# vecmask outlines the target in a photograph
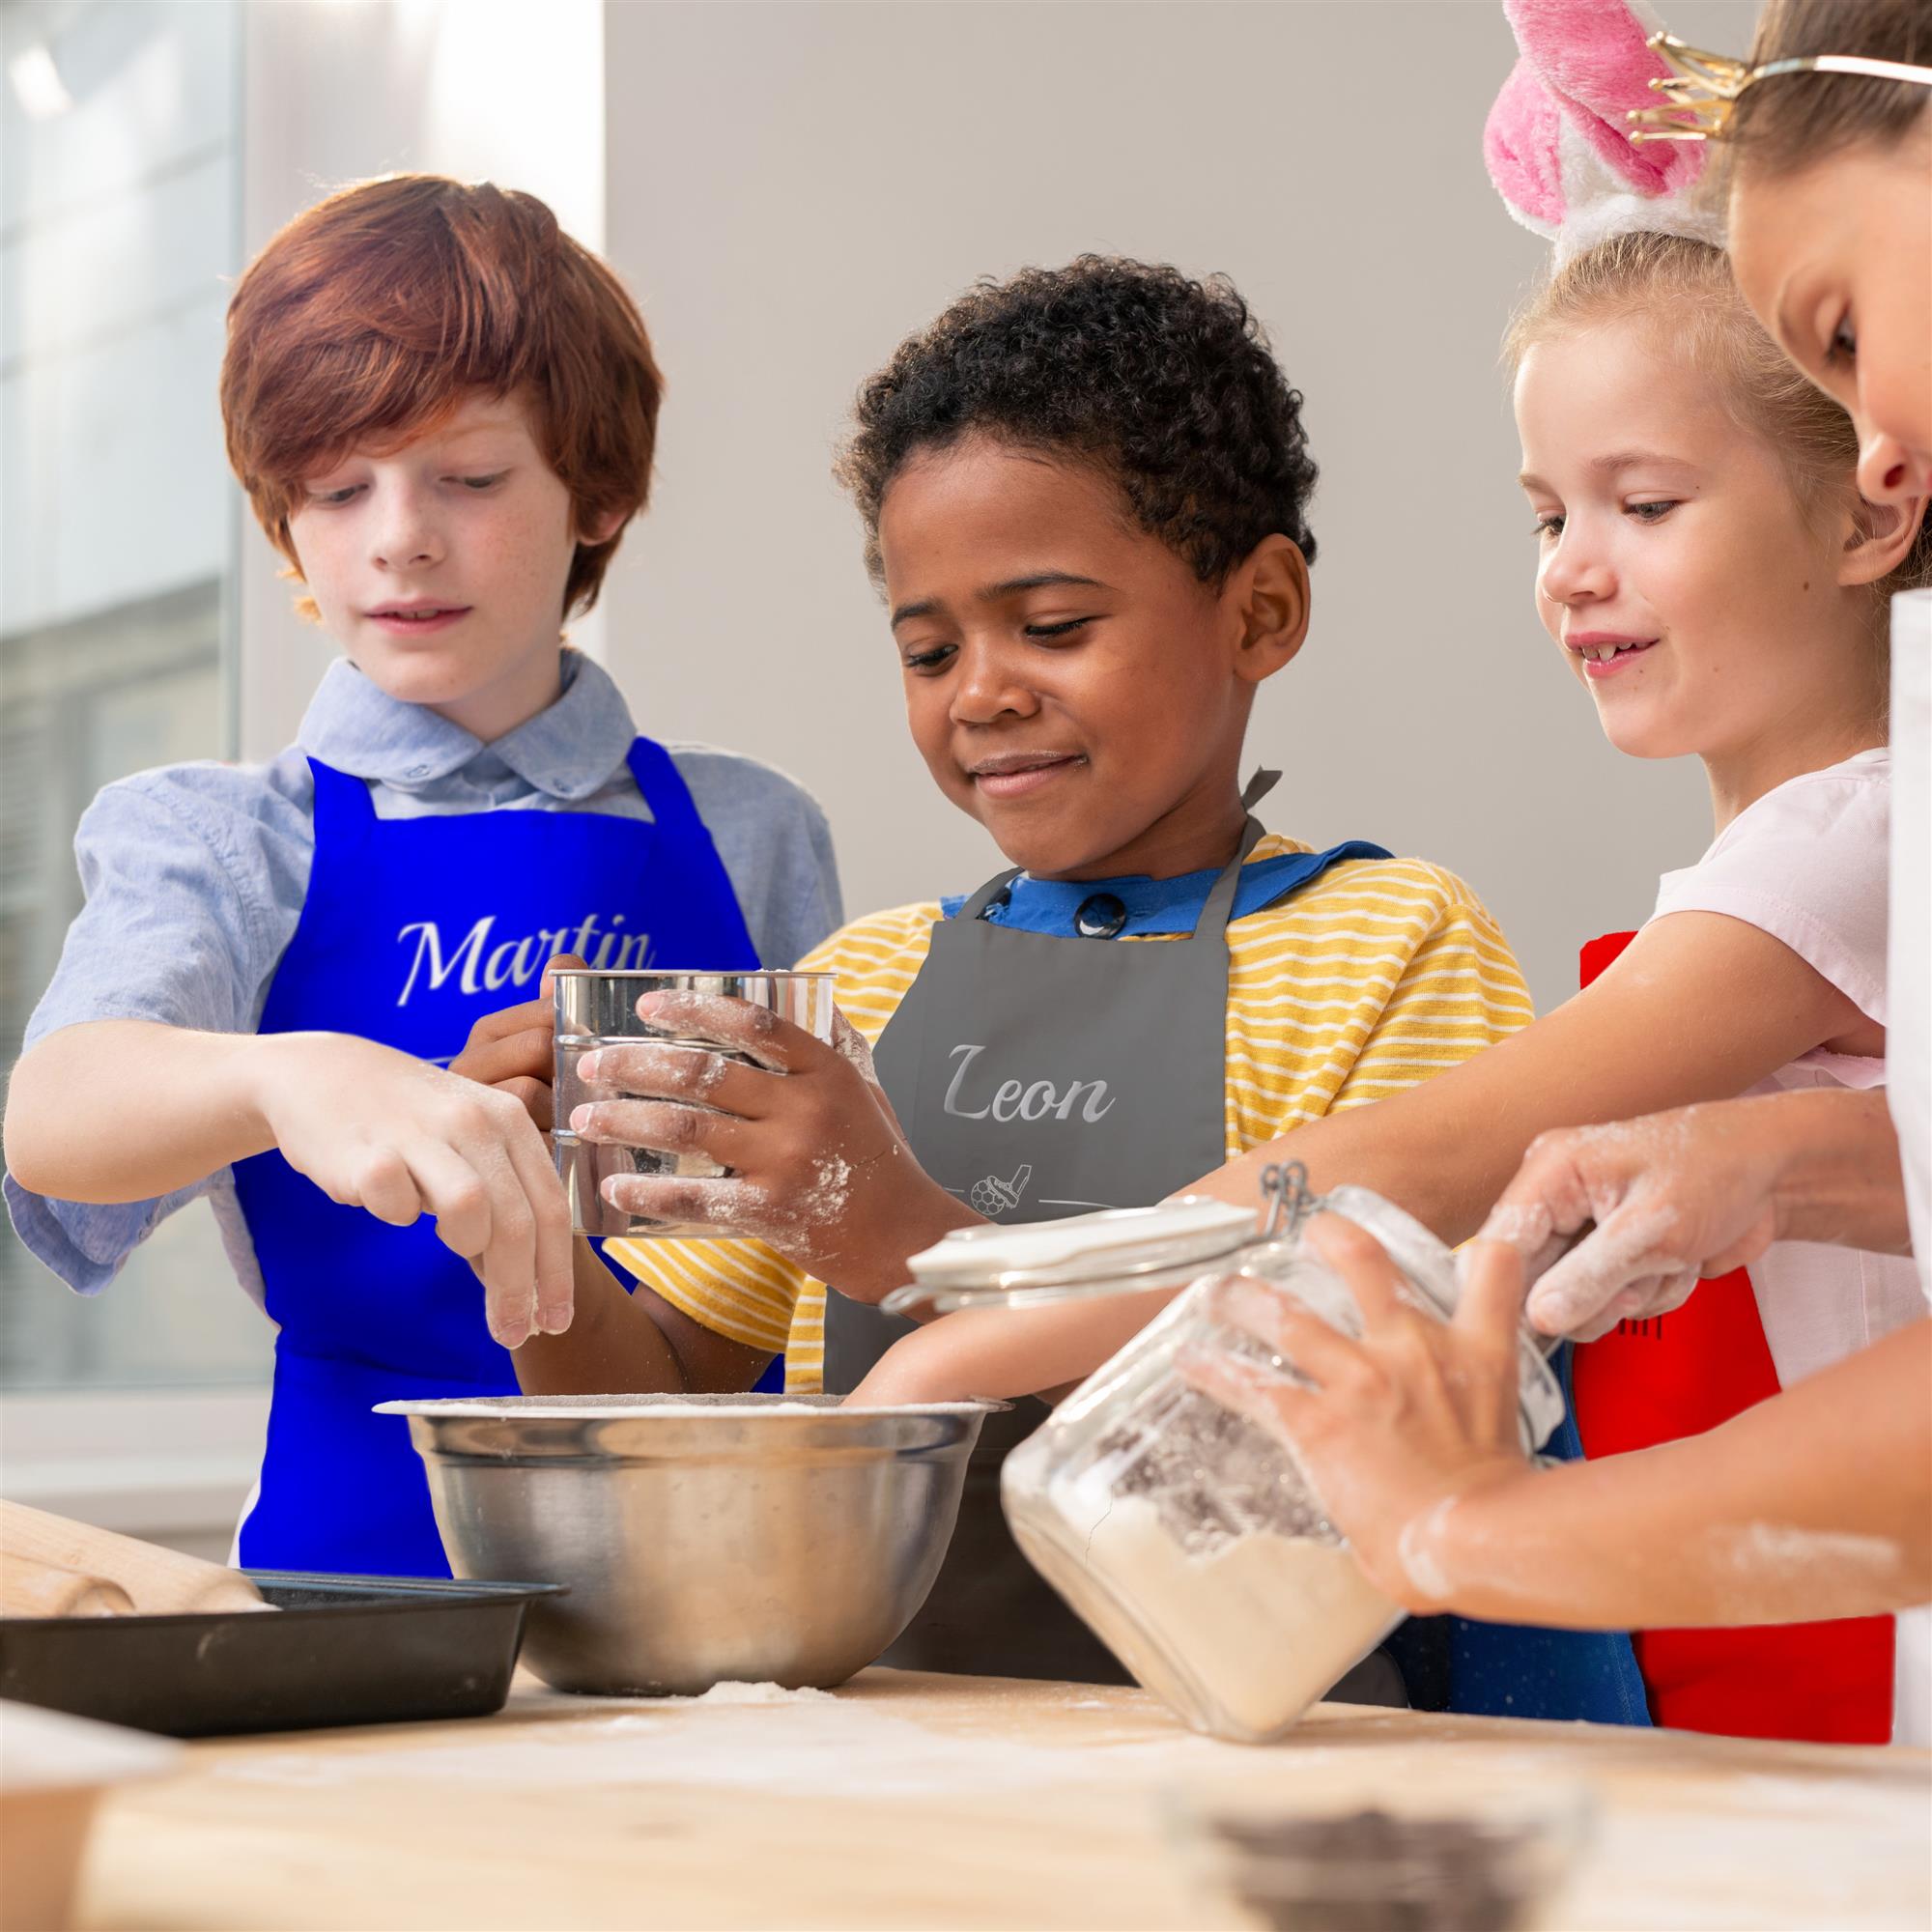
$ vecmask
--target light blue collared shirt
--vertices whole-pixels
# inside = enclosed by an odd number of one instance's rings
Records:
[[[647,818],[651,815],[625,760],[637,729],[618,687],[593,660],[566,651],[563,692],[548,709],[491,745],[430,710],[390,697],[344,660],[328,668],[303,719],[297,743],[264,766],[198,762],[144,772],[105,787],[83,815],[74,843],[86,902],[68,934],[59,965],[25,1032],[26,1046],[61,1028],[89,1021],[133,1018],[205,1031],[252,1032],[259,1024],[275,968],[296,932],[314,854],[312,756],[367,781],[380,818],[509,810],[574,810]],[[761,762],[702,745],[667,745],[719,852],[762,963],[788,967],[841,923],[842,910],[830,834],[821,808],[792,779]],[[262,1277],[227,1171],[154,1202],[78,1205],[31,1194],[6,1177],[5,1203],[28,1250],[80,1293],[98,1293],[166,1214],[208,1193],[238,1275],[259,1300]]]

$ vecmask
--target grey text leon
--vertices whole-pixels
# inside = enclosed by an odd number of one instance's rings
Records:
[[[962,1091],[974,1063],[985,1050],[981,1044],[962,1043],[950,1050],[956,1065],[943,1102],[945,1113],[966,1120],[991,1119],[1000,1122],[1038,1121],[1052,1115],[1063,1121],[1071,1119],[1077,1105],[1082,1120],[1092,1123],[1100,1121],[1115,1103],[1104,1080],[1072,1081],[1063,1090],[1044,1078],[1028,1083],[1009,1078],[998,1085],[985,1104],[974,1108],[962,1103]]]

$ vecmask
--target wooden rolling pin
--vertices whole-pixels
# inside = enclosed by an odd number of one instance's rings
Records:
[[[126,1591],[111,1580],[9,1550],[0,1560],[0,1615],[28,1617],[108,1616],[131,1613],[134,1605]]]
[[[269,1610],[253,1583],[240,1572],[13,1502],[0,1500],[0,1591],[8,1614],[33,1614],[157,1613]],[[14,1608],[15,1569],[30,1598],[36,1589],[59,1593],[64,1586],[43,1573],[56,1570],[117,1592],[126,1604],[95,1602],[96,1608],[62,1611]]]

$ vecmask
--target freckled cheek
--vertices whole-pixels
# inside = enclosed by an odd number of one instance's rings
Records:
[[[521,602],[548,594],[566,579],[574,547],[550,519],[513,511],[477,523],[469,531],[469,566],[480,588],[492,582],[506,596]]]
[[[347,562],[352,551],[341,529],[332,530],[308,519],[298,527],[292,522],[290,535],[304,584],[327,616],[343,603]]]

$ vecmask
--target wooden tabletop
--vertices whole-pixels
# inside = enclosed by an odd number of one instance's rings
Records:
[[[486,1720],[215,1741],[190,1746],[182,1776],[116,1793],[103,1807],[82,1895],[80,1924],[94,1932],[309,1928],[745,1927],[1197,1927],[1223,1922],[1186,1827],[1203,1809],[1280,1801],[1282,1812],[1406,1799],[1443,1812],[1526,1803],[1582,1824],[1581,1848],[1548,1922],[1577,1932],[1705,1927],[1924,1927],[1932,1923],[1932,1755],[1321,1707],[1274,1747],[1229,1747],[1190,1735],[1141,1691],[873,1670],[839,1691],[746,1704],[577,1699],[521,1687],[504,1713]]]

